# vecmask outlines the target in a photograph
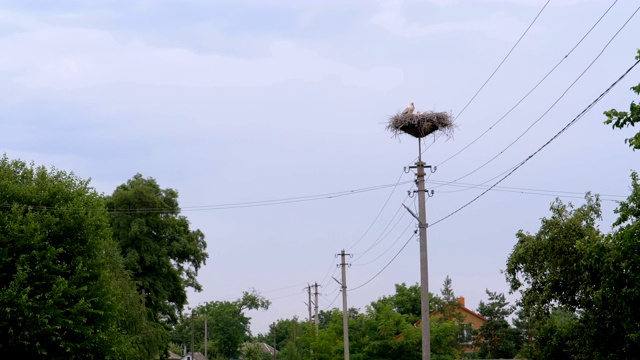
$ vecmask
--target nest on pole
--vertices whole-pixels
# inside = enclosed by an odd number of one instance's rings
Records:
[[[452,118],[452,114],[447,112],[425,112],[409,113],[405,111],[396,114],[391,117],[387,126],[387,130],[391,131],[396,138],[401,133],[406,133],[416,138],[422,138],[439,131],[449,138],[452,137],[455,126]]]

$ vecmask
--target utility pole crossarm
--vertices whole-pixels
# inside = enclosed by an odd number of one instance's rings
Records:
[[[408,207],[404,204],[402,204],[405,209],[418,221],[419,225],[421,228],[424,227],[426,228],[428,226],[424,223],[423,223],[421,219]]]

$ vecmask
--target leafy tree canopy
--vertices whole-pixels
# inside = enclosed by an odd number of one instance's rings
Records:
[[[10,161],[5,155],[0,160],[0,307],[0,349],[4,357],[63,359],[131,359],[157,357],[163,334],[148,323],[142,301],[124,270],[118,248],[111,240],[106,209],[102,197],[84,180],[63,171],[30,165],[20,161]]]
[[[640,301],[640,222],[640,184],[637,173],[632,172],[632,193],[625,201],[621,202],[616,210],[618,217],[610,234],[602,234],[595,225],[601,214],[598,197],[586,195],[586,203],[577,208],[564,204],[558,200],[551,205],[551,218],[544,218],[537,234],[528,234],[521,231],[517,234],[518,240],[507,262],[506,276],[512,291],[521,291],[522,317],[538,328],[531,348],[537,349],[536,354],[545,354],[559,347],[555,344],[541,342],[547,339],[568,339],[580,346],[561,346],[563,353],[573,350],[572,356],[576,358],[625,358],[640,351],[640,313],[627,310],[635,307]],[[550,315],[558,311],[575,315],[575,320],[560,322],[550,322]],[[562,335],[569,325],[576,338]],[[554,336],[541,336],[542,329],[546,329]]]
[[[208,302],[193,309],[193,315],[195,351],[204,353],[205,317],[209,336],[207,352],[213,356],[232,358],[238,358],[243,344],[251,339],[250,324],[250,319],[244,312],[248,310],[267,310],[271,303],[254,290],[244,292],[242,297],[234,301],[218,301]],[[184,313],[171,334],[171,341],[182,346],[190,347],[191,331],[191,313]]]
[[[620,111],[613,109],[603,112],[607,118],[604,124],[610,124],[614,128],[622,129],[626,127],[632,127],[636,124],[640,123],[640,105],[632,101],[630,105],[629,111]],[[634,151],[640,148],[640,131],[631,137],[624,140]],[[639,95],[640,95],[640,84],[631,88],[632,91]],[[640,61],[640,48],[636,57],[636,60]]]
[[[201,287],[196,278],[199,268],[204,265],[208,256],[203,233],[199,230],[190,230],[187,218],[180,215],[180,209],[178,205],[178,193],[172,189],[161,189],[154,178],[145,178],[137,173],[133,178],[118,187],[111,196],[107,198],[107,205],[110,211],[110,222],[114,237],[119,244],[125,260],[125,266],[133,275],[146,299],[145,303],[153,319],[157,322],[166,321],[175,322],[178,314],[186,303],[186,287],[191,287],[200,292]]]

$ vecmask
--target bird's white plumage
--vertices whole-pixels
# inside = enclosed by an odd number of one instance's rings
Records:
[[[412,101],[409,106],[408,105],[402,113],[403,114],[413,115],[415,108],[414,104]]]

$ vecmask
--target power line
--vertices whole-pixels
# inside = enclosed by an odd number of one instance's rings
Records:
[[[611,9],[619,0],[615,0],[592,26],[572,48],[567,54],[563,56],[561,60],[547,72],[537,84],[531,89],[514,105],[501,117],[482,133],[472,141],[457,152],[444,160],[437,166],[441,166],[461,153],[475,143],[492,129],[512,112],[516,108],[548,78],[573,52],[586,38],[601,21]]]
[[[565,191],[555,190],[534,189],[530,188],[508,187],[495,186],[492,190],[497,191],[509,192],[536,195],[544,195],[561,197],[582,198],[586,192]],[[486,189],[488,186],[481,184],[457,183],[451,183],[444,181],[430,181],[433,183],[440,183],[443,185],[463,188],[462,190],[446,191],[440,191],[437,193],[451,193],[465,191],[476,188]],[[601,197],[626,198],[626,196],[622,195],[602,194],[598,193]],[[605,200],[616,201],[611,199],[603,199]],[[507,172],[506,170],[503,174]]]
[[[353,261],[355,261],[363,256],[371,250],[391,232],[398,224],[406,214],[406,212],[402,212],[402,214],[398,220],[393,227],[392,226],[388,233],[387,231],[397,216],[403,208],[401,204],[396,212],[384,229],[383,229],[381,233],[371,245],[364,251],[358,254],[359,256]]]
[[[291,286],[274,289],[261,292],[261,294],[265,294],[269,293],[276,292],[293,288],[298,287],[304,285],[304,283],[300,283],[300,284],[293,285]]]
[[[460,112],[455,116],[454,121],[457,120],[483,89],[493,77],[501,67],[517,46],[532,27],[546,7],[549,4],[550,0],[548,0],[541,9],[517,41],[512,47],[496,68],[483,84],[466,104]],[[440,136],[434,136],[434,140],[430,145],[426,146],[422,153],[426,152],[432,145],[436,143]]]
[[[583,76],[601,56],[611,43],[633,18],[640,9],[640,7],[638,7],[627,20],[609,40],[594,59],[591,62],[582,72],[556,100],[551,105],[545,112],[540,116],[522,133],[513,141],[503,149],[490,159],[470,172],[451,182],[456,182],[471,175],[486,166],[509,149],[512,146],[522,138],[535,125],[551,111],[568,92]]]
[[[627,70],[613,83],[590,104],[563,128],[532,154],[518,164],[503,177],[480,194],[453,212],[429,225],[432,226],[441,222],[454,215],[474,202],[491,190],[511,175],[553,141],[578,121],[605,96],[609,93],[611,89],[617,85],[640,61],[638,60]]]
[[[336,295],[335,297],[328,306],[324,308],[325,311],[329,309],[337,299],[340,296],[341,292],[340,290]]]
[[[298,293],[288,294],[290,295],[285,295],[269,299],[270,301],[275,300],[285,298],[296,296],[299,296],[300,294],[300,292],[296,292]]]
[[[547,6],[551,0],[548,0],[532,21],[524,32],[499,64],[494,71],[462,109],[455,118],[454,120],[461,116],[462,114],[478,95],[493,77],[501,67],[507,59],[515,49],[537,20]]]
[[[413,223],[414,222],[410,222],[407,226],[394,242],[383,252],[380,255],[366,263],[362,264],[353,264],[353,266],[365,266],[370,264],[378,260],[379,259],[389,251],[399,240],[403,238],[406,231],[410,228]],[[352,261],[355,263],[359,258]]]
[[[388,188],[410,183],[413,181],[405,181],[382,185],[368,187],[351,190],[313,195],[268,200],[244,202],[197,206],[187,206],[172,208],[152,208],[119,208],[115,209],[93,208],[75,208],[53,207],[34,205],[18,205],[21,206],[28,206],[35,210],[61,211],[68,212],[89,212],[96,211],[119,212],[131,213],[140,212],[162,213],[182,211],[200,211],[219,210],[268,206],[287,204],[330,199]],[[10,208],[16,204],[0,204],[0,207]]]
[[[382,207],[374,219],[366,230],[363,234],[354,244],[350,246],[347,250],[351,250],[353,248],[366,236],[378,219],[389,202],[395,190],[400,183],[400,181],[404,175],[404,171],[403,171],[393,187],[392,190],[386,200]]]
[[[337,268],[333,266],[335,263],[336,258],[334,257],[332,260],[332,261],[329,268],[320,283],[323,285],[324,285],[325,281],[331,272],[331,269],[334,269],[334,275]]]
[[[353,291],[359,289],[363,287],[373,280],[383,272],[397,257],[407,245],[415,236],[415,232],[407,241],[391,260],[377,273],[371,278],[364,283],[358,286],[351,289],[351,291]]]
[[[538,149],[514,167],[503,177],[480,194],[459,208],[442,218],[427,226],[431,227],[434,226],[443,221],[456,214],[476,201],[495,187],[507,178],[547,146],[578,121],[590,110],[625,77],[640,63],[640,60],[638,60],[602,93],[573,119]],[[415,233],[382,269],[371,278],[362,284],[352,289],[355,290],[360,288],[366,285],[378,276],[395,260],[408,244],[415,235]]]

